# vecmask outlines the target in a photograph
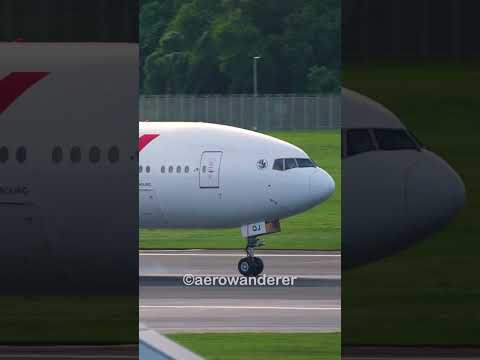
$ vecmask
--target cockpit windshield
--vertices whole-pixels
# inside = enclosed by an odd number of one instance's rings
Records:
[[[414,140],[412,138],[405,130],[401,129],[374,129],[374,133],[380,150],[392,150],[413,149],[417,149],[418,147]]]
[[[273,170],[277,170],[281,171],[288,170],[295,168],[299,168],[316,167],[316,165],[311,159],[307,158],[284,158],[280,159],[276,159],[274,162],[273,166]]]
[[[316,165],[311,159],[305,158],[297,158],[297,163],[299,168],[316,167]]]
[[[367,152],[374,151],[415,150],[421,151],[423,147],[410,132],[405,129],[396,129],[380,128],[368,129],[349,129],[343,130],[343,148],[342,157],[348,157]]]

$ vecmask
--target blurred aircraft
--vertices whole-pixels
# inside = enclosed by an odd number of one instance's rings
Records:
[[[448,224],[464,205],[465,199],[465,187],[460,177],[445,161],[422,145],[394,114],[383,106],[362,95],[347,89],[342,89],[342,266],[346,268],[363,264],[387,256],[405,248]]]

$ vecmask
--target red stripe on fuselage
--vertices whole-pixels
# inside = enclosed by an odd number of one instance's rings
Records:
[[[13,72],[1,80],[0,81],[0,115],[18,98],[26,91],[49,74],[48,72]]]
[[[152,141],[160,135],[158,134],[144,134],[146,135],[142,135],[139,139],[138,151],[140,152],[144,148]]]

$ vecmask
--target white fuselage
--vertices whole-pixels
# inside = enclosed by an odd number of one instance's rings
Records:
[[[342,161],[342,208],[342,267],[347,268],[364,264],[384,257],[406,248],[415,242],[440,229],[450,222],[463,206],[465,201],[465,187],[459,175],[441,158],[421,145],[394,114],[380,104],[360,94],[344,89],[342,93],[343,156]]]
[[[139,150],[140,154],[139,166],[140,226],[150,228],[211,228],[234,227],[261,221],[273,221],[302,212],[326,200],[334,191],[334,182],[326,172],[312,163],[310,167],[298,167],[285,170],[274,170],[273,166],[276,159],[309,159],[308,155],[296,146],[263,134],[228,126],[203,123],[144,123],[140,124]]]
[[[0,175],[0,237],[2,244],[0,255],[0,281],[3,289],[57,289],[64,287],[76,289],[95,288],[105,291],[112,289],[123,291],[129,285],[131,290],[137,292],[138,262],[136,255],[138,230],[137,187],[137,161],[138,103],[138,44],[68,43],[0,43]],[[109,154],[114,149],[117,153],[116,160],[111,162]],[[96,161],[90,156],[96,148],[99,156]]]

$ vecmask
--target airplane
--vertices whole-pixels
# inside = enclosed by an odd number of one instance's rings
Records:
[[[459,213],[465,202],[465,187],[461,178],[448,163],[423,145],[403,124],[396,115],[377,102],[352,90],[342,89],[342,267],[346,269],[362,265],[385,257],[407,248],[414,243],[443,228]]]
[[[92,290],[103,293],[116,292],[136,294],[138,290],[138,260],[136,256],[138,245],[138,177],[137,169],[138,98],[138,44],[114,43],[50,43],[0,42],[0,238],[3,244],[0,253],[0,275],[1,291],[37,290],[44,292],[66,289],[75,291]]]
[[[256,237],[280,231],[280,220],[303,212],[327,200],[334,193],[335,183],[331,176],[324,170],[315,164],[305,152],[296,146],[267,135],[230,126],[206,123],[176,122],[140,122],[139,145],[139,194],[140,228],[225,228],[240,227],[242,236],[247,240],[246,257],[239,260],[238,269],[243,276],[257,276],[262,273],[264,267],[262,259],[254,255],[255,249],[264,243]]]
[[[133,44],[0,43],[0,237],[4,245],[0,254],[0,278],[3,289],[34,286],[58,289],[61,285],[76,289],[93,285],[102,289],[123,287],[129,277],[134,285],[138,276],[138,261],[130,256],[139,246],[131,240],[137,238],[139,189],[141,199],[140,221],[142,225],[159,227],[241,227],[250,255],[242,273],[249,274],[254,250],[261,243],[255,240],[261,234],[280,230],[278,220],[315,205],[309,201],[325,201],[319,193],[308,195],[307,175],[298,176],[301,173],[316,172],[319,178],[323,172],[308,161],[308,156],[298,148],[254,132],[217,125],[176,123],[179,136],[187,132],[188,127],[203,127],[206,132],[225,135],[226,140],[238,135],[244,145],[243,152],[237,151],[233,159],[234,141],[220,143],[208,136],[206,145],[218,146],[202,150],[202,139],[192,135],[192,148],[202,151],[195,163],[178,164],[184,154],[187,160],[188,150],[177,141],[178,148],[186,151],[172,152],[173,140],[160,146],[162,139],[169,138],[173,126],[165,123],[140,123],[140,135],[159,135],[148,142],[148,136],[139,142],[138,104],[128,100],[138,96],[138,46]],[[397,117],[381,105],[355,92],[344,89],[342,107],[342,266],[351,267],[388,256],[446,225],[465,204],[465,186],[450,165],[419,143]],[[160,175],[167,175],[171,165],[178,185],[185,186],[197,168],[197,195],[202,202],[196,208],[193,203],[181,224],[172,218],[181,213],[180,204],[168,203],[169,207],[151,200],[165,194],[149,190],[149,181],[160,164]],[[205,221],[207,206],[235,196],[243,209],[250,207],[251,217],[241,212],[237,222],[232,219],[236,208],[227,208]],[[161,174],[162,164],[153,161],[152,148],[169,149],[169,164],[164,164],[166,174]],[[257,182],[267,187],[262,202],[261,194],[256,192],[254,198],[243,189]],[[211,176],[204,178],[200,187],[200,164],[204,150],[204,160]],[[248,176],[223,177],[225,169],[244,170]],[[218,173],[219,188],[209,187],[215,185],[215,165],[219,159],[222,165]],[[279,153],[266,152],[258,146],[263,142]],[[246,167],[248,158],[256,158],[253,168]],[[140,165],[144,171],[139,174],[137,151],[140,150]],[[171,126],[164,134],[155,127]],[[293,165],[312,166],[282,170]],[[289,191],[282,191],[283,185],[289,185]],[[383,136],[388,142],[379,142]],[[172,182],[166,183],[172,191]],[[189,174],[183,174],[188,166]]]

